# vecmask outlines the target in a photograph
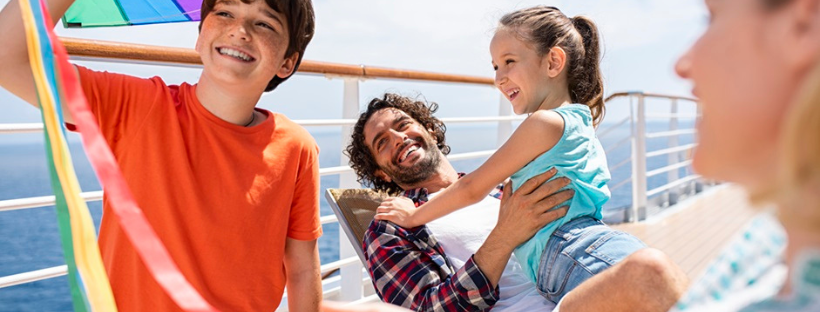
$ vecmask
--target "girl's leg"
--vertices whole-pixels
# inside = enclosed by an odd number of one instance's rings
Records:
[[[548,241],[539,266],[537,287],[539,292],[548,299],[557,303],[569,292],[585,281],[618,263],[634,252],[646,247],[641,241],[629,234],[611,229],[600,221],[586,217],[573,220],[558,228]]]

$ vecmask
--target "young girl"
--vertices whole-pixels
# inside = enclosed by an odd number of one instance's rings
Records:
[[[610,229],[601,222],[603,204],[611,197],[606,184],[610,178],[604,152],[595,134],[595,127],[604,115],[603,84],[599,66],[600,48],[597,28],[592,21],[584,17],[569,18],[555,7],[538,6],[506,14],[501,20],[490,46],[497,87],[510,101],[516,114],[529,114],[507,142],[476,171],[465,176],[418,209],[409,200],[401,198],[386,200],[378,209],[376,219],[387,220],[408,228],[422,225],[456,210],[478,202],[497,185],[510,176],[514,190],[530,178],[551,168],[556,168],[559,176],[566,176],[572,180],[570,187],[575,193],[565,217],[549,224],[516,249],[515,256],[543,296],[555,303],[586,279],[608,268],[645,245],[630,235]]]

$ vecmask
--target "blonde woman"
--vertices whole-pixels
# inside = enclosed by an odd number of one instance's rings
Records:
[[[819,73],[810,74],[820,60],[820,0],[705,0],[710,12],[710,25],[705,33],[677,63],[676,68],[679,75],[692,81],[694,85],[693,93],[701,99],[703,116],[698,124],[699,146],[694,156],[693,167],[705,177],[733,182],[745,187],[754,198],[774,198],[789,241],[784,257],[791,273],[779,293],[751,299],[741,311],[820,311],[820,226],[819,169],[820,123],[817,90],[820,86]]]

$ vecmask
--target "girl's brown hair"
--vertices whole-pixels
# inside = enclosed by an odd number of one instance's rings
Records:
[[[569,18],[556,8],[548,6],[537,6],[505,14],[500,20],[501,27],[510,30],[522,40],[533,45],[538,53],[543,56],[553,47],[560,47],[566,52],[568,61],[567,68],[568,87],[571,99],[575,103],[587,104],[592,112],[593,123],[597,125],[603,119],[605,112],[603,97],[603,78],[600,68],[601,52],[599,34],[597,27],[589,18],[581,16]]]

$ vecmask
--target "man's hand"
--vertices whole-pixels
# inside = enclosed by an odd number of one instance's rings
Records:
[[[474,255],[475,262],[495,288],[514,248],[523,243],[530,238],[540,229],[549,223],[562,217],[566,214],[568,207],[555,208],[569,199],[574,195],[574,191],[570,190],[558,191],[570,183],[568,178],[559,178],[546,182],[556,175],[555,168],[532,178],[527,181],[513,194],[511,185],[508,181],[504,187],[497,225],[492,231],[485,242]]]
[[[533,236],[537,231],[548,224],[566,215],[568,206],[557,207],[573,197],[575,191],[571,190],[557,191],[571,183],[568,178],[562,177],[546,182],[555,176],[557,170],[553,169],[534,177],[522,184],[516,192],[512,193],[512,187],[509,181],[505,184],[499,214],[499,219],[494,231],[512,246],[517,246],[523,243]]]
[[[383,220],[390,221],[404,228],[412,228],[421,225],[415,220],[414,215],[417,210],[414,204],[409,198],[403,197],[391,197],[382,202],[376,211],[378,213],[373,217],[377,220]]]

